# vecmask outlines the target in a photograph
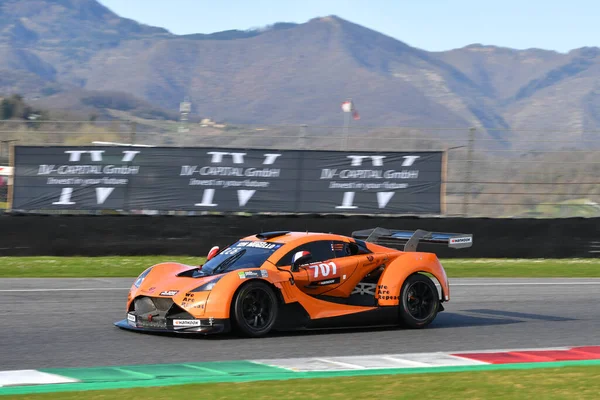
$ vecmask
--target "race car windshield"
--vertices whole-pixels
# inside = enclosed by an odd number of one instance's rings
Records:
[[[267,258],[283,245],[280,243],[276,243],[257,241],[238,241],[222,251],[216,256],[210,260],[198,271],[198,275],[210,275],[227,272],[240,269],[260,268]]]

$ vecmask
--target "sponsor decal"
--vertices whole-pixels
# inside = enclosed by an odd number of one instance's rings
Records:
[[[241,241],[237,243],[235,247],[251,248],[274,249],[281,247],[281,243],[272,243],[260,241]]]
[[[238,272],[238,276],[242,279],[261,278],[266,278],[269,276],[269,272],[265,269],[261,269],[260,271],[242,271]]]
[[[310,285],[310,287],[321,286],[329,285],[341,282],[339,276],[338,278],[330,279],[314,282],[313,281]]]
[[[173,320],[173,326],[176,327],[194,327],[201,326],[201,321],[199,320]]]
[[[456,237],[454,238],[450,238],[449,243],[452,244],[471,243],[472,243],[472,237]]]
[[[195,294],[193,293],[186,293],[184,298],[182,300],[180,305],[184,308],[190,308],[188,307],[197,308],[204,308],[204,301],[196,302],[197,299],[194,298]]]
[[[266,270],[262,270],[258,271],[242,271],[238,272],[238,275],[240,279],[248,279],[255,278],[268,277],[268,271]]]
[[[379,299],[384,300],[395,300],[399,298],[399,296],[391,295],[387,285],[378,285],[377,289],[377,295]]]
[[[136,320],[136,316],[132,314],[128,313],[127,316],[128,323],[129,322],[135,324]]]
[[[386,285],[379,285],[378,288],[378,292],[377,292],[379,296],[385,295],[389,295],[390,293]]]
[[[331,245],[331,249],[334,251],[343,251],[344,249],[345,244],[343,243],[332,243]]]
[[[169,291],[164,291],[159,294],[162,296],[172,296],[176,295],[179,291],[180,290],[167,290]]]

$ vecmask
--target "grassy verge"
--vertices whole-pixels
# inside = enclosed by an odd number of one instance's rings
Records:
[[[135,277],[147,267],[163,261],[175,261],[191,265],[197,265],[202,263],[205,259],[197,257],[155,256],[140,256],[138,257],[0,257],[0,277]],[[595,259],[453,259],[441,260],[450,278],[469,277],[600,277],[600,258]]]
[[[532,398],[553,399],[575,398],[580,399],[597,399],[600,392],[600,366],[529,370],[449,373],[414,375],[392,375],[361,377],[305,379],[289,381],[270,381],[247,383],[233,383],[171,386],[167,387],[47,394],[15,396],[10,398],[22,400],[86,399],[91,400],[121,398],[131,400],[156,400],[180,398],[235,399],[363,399],[370,398],[393,399],[499,399],[528,399]]]
[[[205,261],[202,257],[155,256],[117,257],[47,257],[0,257],[0,277],[36,277],[40,278],[67,277],[136,277],[149,266],[166,261],[175,261],[190,265],[198,265]]]
[[[476,277],[489,278],[496,277],[548,278],[553,277],[600,277],[600,258],[594,258],[590,259],[453,259],[441,260],[449,278]]]

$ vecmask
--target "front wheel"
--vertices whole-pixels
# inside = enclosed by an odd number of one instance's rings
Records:
[[[233,318],[236,326],[244,335],[252,337],[260,337],[266,335],[272,328],[276,321],[278,309],[277,297],[273,291],[267,284],[256,280],[248,283],[243,286],[236,295],[233,304]]]
[[[440,303],[437,288],[431,279],[424,275],[420,274],[414,274],[407,278],[402,287],[400,294],[400,317],[401,325],[410,328],[423,328],[430,324],[435,318],[439,310]]]

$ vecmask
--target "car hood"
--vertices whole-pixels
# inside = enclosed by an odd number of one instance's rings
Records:
[[[154,297],[173,297],[190,292],[199,287],[215,279],[219,278],[223,274],[195,278],[184,276],[176,276],[182,272],[198,267],[181,264],[171,263],[155,265],[152,270],[145,278],[140,286],[136,291],[136,295],[144,295]]]

